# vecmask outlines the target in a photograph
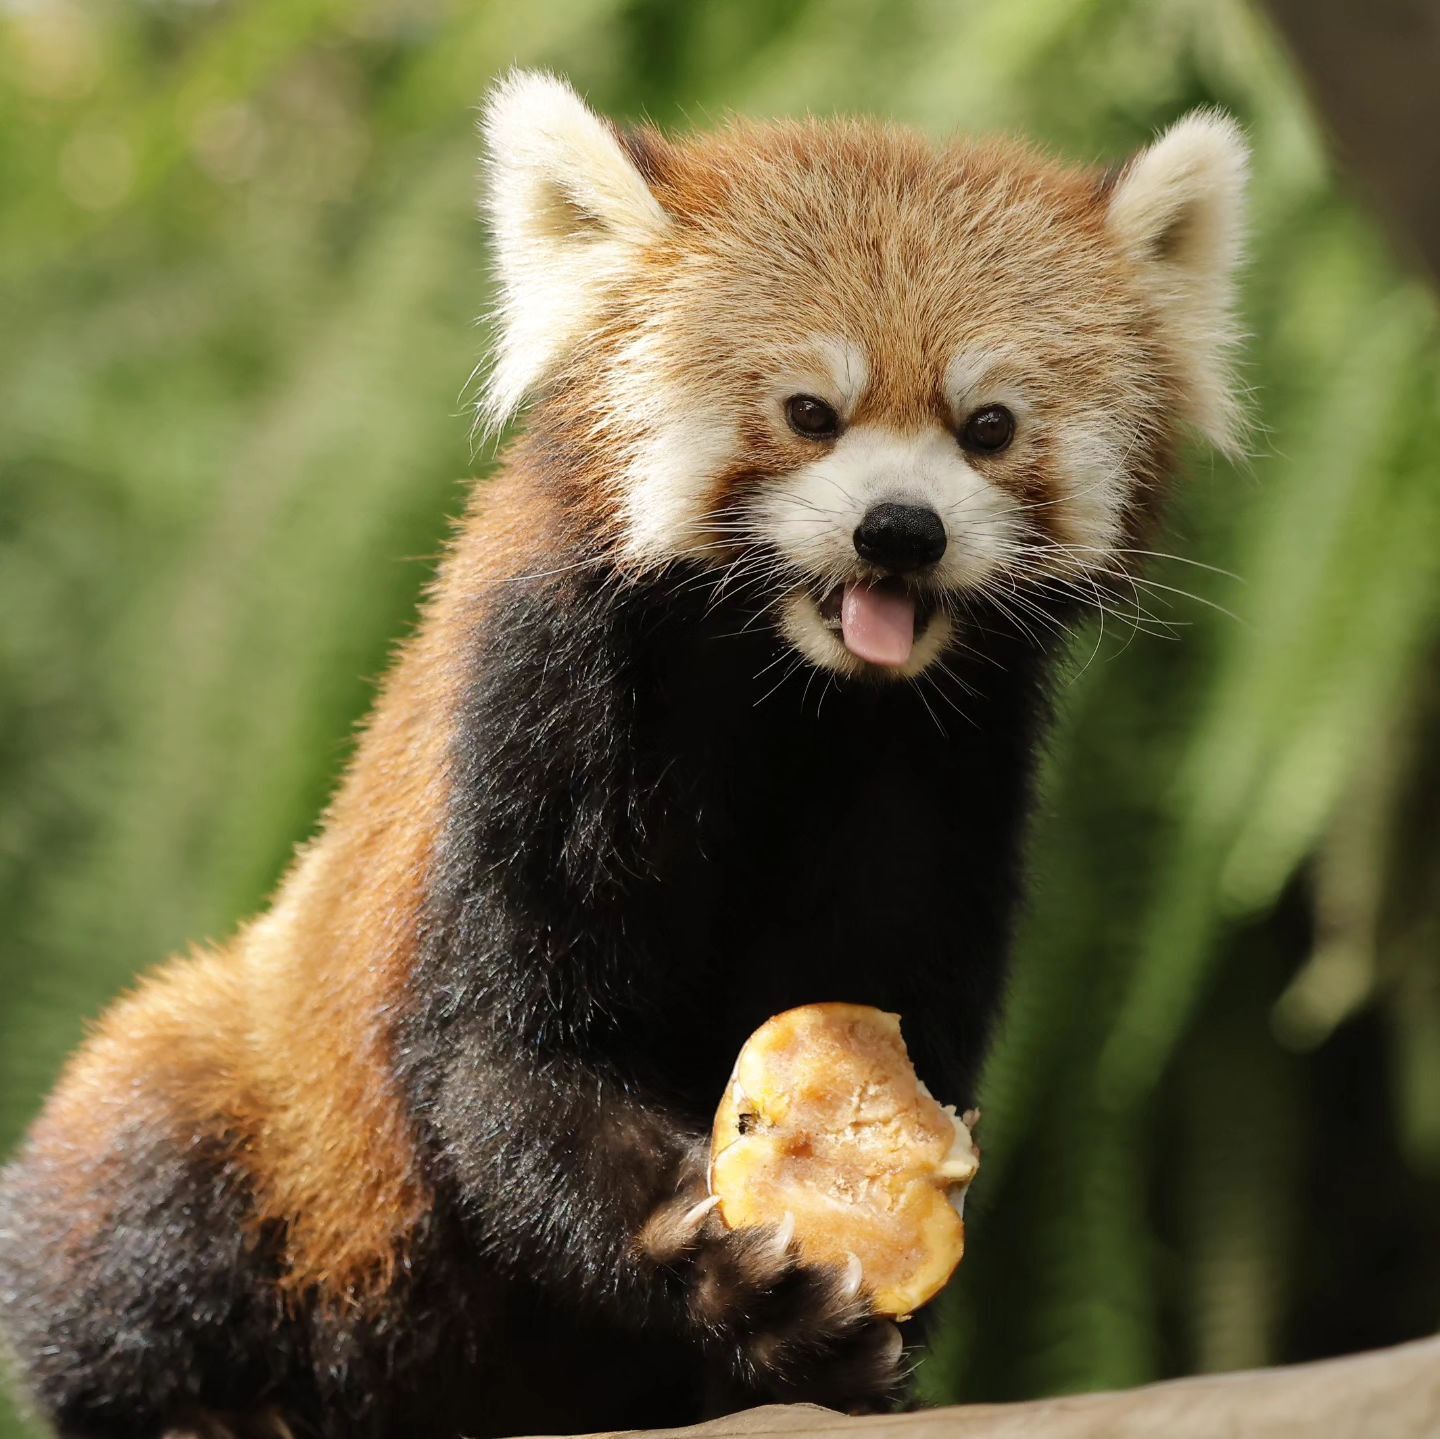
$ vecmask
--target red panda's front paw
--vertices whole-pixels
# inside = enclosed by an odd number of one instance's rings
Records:
[[[860,1273],[800,1263],[788,1226],[728,1230],[703,1194],[692,1188],[659,1210],[641,1235],[642,1252],[684,1276],[688,1309],[707,1346],[725,1364],[733,1392],[752,1401],[812,1402],[858,1414],[888,1408],[901,1395],[905,1374],[902,1337],[896,1324],[874,1313],[861,1291]]]
[[[774,1228],[725,1231],[717,1219],[694,1255],[689,1309],[717,1346],[726,1348],[734,1379],[743,1390],[783,1402],[815,1402],[856,1414],[890,1407],[903,1388],[903,1340],[896,1324],[875,1314],[861,1291],[859,1273],[800,1263],[789,1235]]]

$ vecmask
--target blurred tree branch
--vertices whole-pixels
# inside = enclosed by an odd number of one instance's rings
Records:
[[[1428,1439],[1440,1432],[1440,1337],[1384,1350],[1306,1365],[1184,1379],[1123,1392],[1081,1395],[1014,1404],[969,1406],[882,1417],[847,1418],[810,1405],[764,1407],[691,1428],[650,1432],[646,1439],[772,1439],[776,1436],[810,1436],[814,1439],[1082,1439],[1211,1439],[1217,1435],[1243,1435],[1248,1439],[1306,1439],[1322,1433],[1329,1439]]]
[[[1350,0],[1266,0],[1265,6],[1287,41],[1348,170],[1368,189],[1406,248],[1419,255],[1436,279],[1440,279],[1440,99],[1440,6],[1433,0],[1373,0],[1361,6]]]

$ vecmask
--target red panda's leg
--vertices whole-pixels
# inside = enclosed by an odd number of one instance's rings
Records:
[[[515,1279],[567,1308],[597,1306],[634,1329],[651,1320],[666,1323],[721,1366],[752,1399],[809,1399],[859,1410],[884,1406],[899,1390],[901,1353],[895,1326],[873,1316],[843,1274],[801,1265],[792,1248],[765,1231],[731,1232],[703,1211],[705,1138],[697,1127],[598,1069],[497,1053],[502,1041],[492,1034],[480,1054],[451,1031],[446,1072],[426,1104],[480,1244],[491,1252],[504,1251]]]
[[[188,1412],[245,1412],[293,1378],[305,1352],[293,1318],[277,1300],[275,1235],[256,1223],[254,1181],[246,1157],[249,1138],[239,1103],[232,1016],[239,1010],[228,983],[229,970],[218,956],[173,963],[111,1007],[68,1068],[19,1152],[0,1174],[0,1340],[34,1406],[64,1439],[158,1439]]]
[[[141,1114],[114,1129],[106,1146],[77,1155],[65,1136],[53,1130],[29,1146],[0,1177],[0,1328],[28,1398],[59,1435],[101,1439],[158,1439],[204,1402],[241,1409],[284,1373],[290,1344],[283,1318],[268,1300],[267,1259],[249,1242],[245,1184],[219,1143],[175,1134],[155,1115]],[[237,1439],[265,1432],[242,1427]]]

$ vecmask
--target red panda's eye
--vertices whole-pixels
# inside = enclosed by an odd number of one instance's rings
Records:
[[[978,409],[967,419],[961,431],[960,438],[965,448],[982,453],[996,453],[1005,449],[1012,441],[1015,431],[1015,421],[1011,412],[1003,406],[995,405]]]
[[[800,435],[809,439],[827,439],[835,437],[839,433],[840,423],[839,416],[831,406],[814,396],[798,395],[787,400],[785,408],[789,424]]]

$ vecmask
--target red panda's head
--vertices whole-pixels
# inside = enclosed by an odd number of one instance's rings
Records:
[[[1087,585],[1112,590],[1183,422],[1229,450],[1238,426],[1228,361],[1235,337],[1231,298],[1247,152],[1235,124],[1214,112],[1188,116],[1115,175],[1065,168],[1014,141],[933,143],[905,129],[851,122],[734,123],[717,133],[677,139],[614,128],[553,76],[517,73],[495,89],[484,118],[499,279],[497,351],[481,412],[497,426],[531,398],[588,454],[597,534],[629,573],[687,560],[726,569],[764,597],[784,638],[814,664],[850,675],[913,677],[961,639],[968,603]]]

